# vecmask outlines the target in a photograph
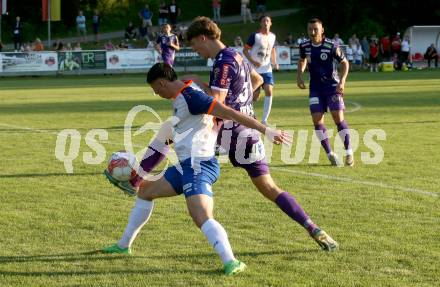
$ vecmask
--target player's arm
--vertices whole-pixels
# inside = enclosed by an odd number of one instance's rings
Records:
[[[221,118],[225,120],[231,120],[235,122],[239,123],[245,126],[256,130],[265,135],[271,141],[276,144],[287,143],[291,143],[291,138],[286,132],[269,128],[259,122],[252,117],[249,116],[234,110],[214,100],[212,103],[208,113],[216,117]]]
[[[272,65],[273,65],[275,70],[279,70],[279,66],[277,62],[276,52],[276,48],[275,45],[272,49],[271,54],[271,59]]]
[[[307,64],[307,59],[305,58],[301,58],[301,56],[298,60],[297,67],[297,86],[301,89],[305,89],[306,87],[304,82],[302,78],[302,74],[303,74],[306,68]]]
[[[171,40],[170,45],[175,51],[179,51],[180,50],[180,46],[179,41],[177,37],[175,37],[175,42],[174,44]]]
[[[345,83],[348,75],[349,69],[349,63],[348,61],[343,54],[343,53],[339,46],[338,48],[336,48],[335,52],[336,60],[337,58],[340,62],[340,79],[339,83],[336,88],[337,92],[339,93],[343,93],[345,88]]]

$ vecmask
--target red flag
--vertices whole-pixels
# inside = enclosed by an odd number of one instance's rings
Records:
[[[51,0],[50,3],[51,21],[60,21],[61,19],[61,1],[59,0]],[[42,21],[48,21],[49,7],[49,0],[42,0]]]
[[[48,0],[42,0],[42,21],[48,21]]]

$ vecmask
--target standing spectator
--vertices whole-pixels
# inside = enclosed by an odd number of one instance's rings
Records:
[[[243,21],[243,23],[245,23],[247,22],[247,18],[249,18],[249,21],[252,23],[254,23],[249,5],[250,0],[241,0],[241,14]]]
[[[428,68],[432,67],[431,66],[431,60],[434,60],[435,66],[437,69],[438,65],[438,54],[436,49],[434,45],[435,44],[431,44],[427,49],[424,56],[425,56],[425,58],[428,62]]]
[[[361,45],[356,45],[356,47],[354,51],[354,60],[355,68],[357,69],[361,69],[362,67],[364,55]]]
[[[400,53],[401,61],[402,63],[406,63],[408,66],[409,60],[409,56],[410,46],[409,37],[407,36],[405,36],[401,44],[401,55]]]
[[[132,22],[130,21],[128,24],[128,25],[125,30],[125,34],[124,36],[126,40],[136,40],[137,35],[136,30],[136,28],[134,27]]]
[[[363,63],[366,67],[369,57],[369,44],[368,40],[366,36],[364,36],[360,42],[360,45],[362,49],[364,62]]]
[[[375,40],[371,40],[370,42],[369,49],[370,58],[369,56],[370,70],[370,72],[374,72],[373,71],[377,72],[378,70],[379,54],[379,50],[377,38]]]
[[[22,24],[18,15],[16,18],[16,21],[13,28],[14,49],[17,53],[20,49],[22,45]]]
[[[302,33],[300,37],[298,38],[296,42],[297,46],[299,46],[302,42],[307,40],[307,38],[305,34],[306,33]]]
[[[213,16],[213,20],[216,22],[220,22],[221,1],[219,0],[212,0]]]
[[[340,38],[338,33],[335,33],[333,39],[333,41],[337,47],[338,46],[344,45],[344,41]]]
[[[359,39],[358,39],[356,34],[354,34],[349,38],[348,43],[348,44],[352,49],[354,52],[357,48],[357,44],[359,43]]]
[[[390,59],[390,39],[388,35],[384,35],[380,40],[380,50],[381,56],[383,61],[389,61]]]
[[[156,43],[156,50],[161,54],[163,62],[171,66],[172,67],[174,63],[175,51],[178,51],[180,48],[179,41],[176,35],[172,33],[171,32],[171,28],[170,24],[164,24],[162,27],[162,34],[157,38]]]
[[[168,6],[169,16],[170,22],[174,29],[176,27],[178,21],[178,17],[180,16],[181,11],[179,6],[177,5],[176,0],[172,0],[170,5]]]
[[[115,47],[111,40],[110,40],[104,45],[104,49],[108,51],[112,51],[115,50]]]
[[[73,48],[74,51],[82,51],[81,45],[80,42],[77,42]]]
[[[284,42],[284,45],[286,45],[290,47],[294,47],[293,46],[295,43],[295,41],[294,41],[292,33],[288,33],[286,38]]]
[[[391,44],[391,51],[393,55],[395,54],[400,55],[401,49],[401,42],[400,33],[398,32],[393,38]]]
[[[148,27],[152,27],[152,19],[153,13],[150,11],[149,6],[148,4],[145,4],[144,8],[139,12],[139,16],[142,21],[142,26],[143,28]]]
[[[237,47],[243,47],[244,45],[241,37],[240,36],[236,36],[234,40],[234,46]]]
[[[44,51],[44,46],[40,39],[38,38],[36,38],[33,48],[33,51]]]
[[[168,8],[165,2],[165,1],[162,0],[159,6],[158,24],[160,27],[165,24],[167,23],[168,13],[169,13]]]
[[[257,7],[257,17],[258,19],[266,13],[266,0],[258,0],[256,1]]]
[[[79,42],[80,41],[82,35],[83,42],[87,41],[86,40],[87,33],[86,26],[86,19],[84,15],[83,16],[83,11],[80,10],[78,15],[76,18],[77,30],[77,34],[79,38]]]
[[[348,45],[346,48],[346,57],[349,63],[349,68],[351,68],[354,60],[354,51],[352,46]]]
[[[95,9],[94,12],[93,19],[92,17],[92,22],[93,32],[95,36],[95,42],[98,43],[99,39],[99,28],[101,20],[101,18],[97,9]]]

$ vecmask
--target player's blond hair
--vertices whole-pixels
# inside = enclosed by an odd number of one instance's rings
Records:
[[[203,35],[212,40],[219,40],[221,35],[221,31],[218,27],[216,23],[208,17],[201,16],[197,17],[196,17],[190,25],[186,33],[186,37],[187,41],[192,41],[190,40],[200,35]]]

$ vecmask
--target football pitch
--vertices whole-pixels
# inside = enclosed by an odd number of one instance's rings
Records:
[[[233,277],[223,276],[221,261],[188,215],[183,196],[157,200],[151,217],[134,243],[132,256],[102,254],[95,251],[117,242],[122,233],[134,201],[111,186],[102,174],[111,153],[124,148],[124,128],[129,110],[138,105],[147,105],[163,120],[171,115],[171,103],[152,93],[143,75],[16,78],[0,78],[0,145],[3,155],[0,166],[0,286],[307,286],[437,286],[440,276],[440,206],[439,202],[440,172],[440,71],[414,71],[389,73],[351,73],[347,80],[345,96],[349,126],[358,136],[354,167],[332,168],[321,149],[318,157],[313,146],[313,128],[308,108],[308,91],[296,88],[294,72],[276,73],[275,97],[269,122],[283,129],[294,131],[294,142],[289,159],[279,146],[273,147],[270,158],[272,175],[280,186],[294,195],[315,222],[340,243],[340,250],[334,253],[324,253],[298,224],[293,222],[274,205],[258,193],[243,170],[235,169],[228,163],[223,163],[220,178],[213,188],[215,196],[215,217],[227,230],[236,257],[249,265],[245,272]],[[152,112],[142,111],[133,118],[130,139],[136,152],[147,145],[154,132],[142,129],[154,127],[159,121]],[[333,129],[332,146],[337,135],[332,120],[326,116],[327,129]],[[65,129],[72,136],[65,142],[58,134]],[[261,118],[262,100],[255,104],[256,115]]]

